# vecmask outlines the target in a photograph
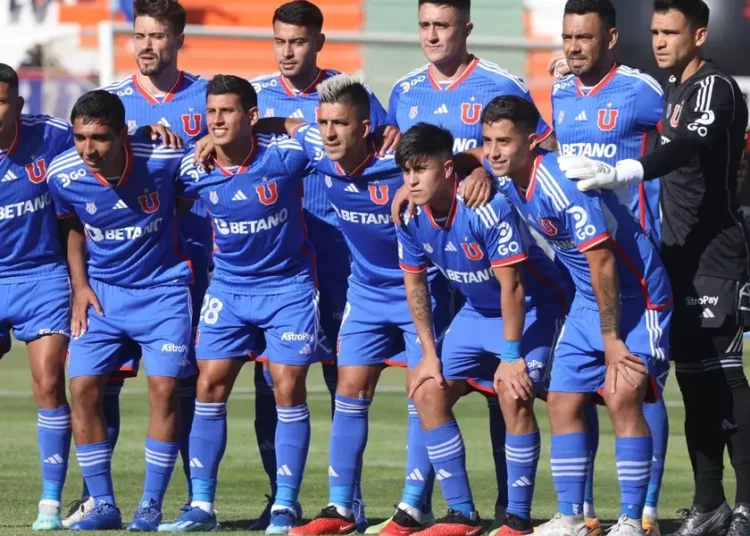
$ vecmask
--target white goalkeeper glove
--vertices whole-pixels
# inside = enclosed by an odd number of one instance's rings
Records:
[[[641,163],[637,160],[621,160],[614,167],[603,162],[580,156],[559,156],[558,165],[568,179],[577,181],[577,186],[580,191],[586,191],[596,189],[617,189],[621,187],[642,182],[644,173]]]

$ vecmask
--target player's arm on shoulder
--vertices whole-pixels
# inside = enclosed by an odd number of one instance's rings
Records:
[[[201,178],[205,176],[206,170],[195,163],[195,149],[183,157],[175,177],[175,185],[177,192],[177,206],[178,214],[184,214],[190,211],[193,203],[199,198],[202,185]]]
[[[259,119],[257,123],[253,126],[254,130],[261,133],[277,135],[286,135],[290,137],[293,137],[296,130],[306,122],[292,118],[270,117]]]

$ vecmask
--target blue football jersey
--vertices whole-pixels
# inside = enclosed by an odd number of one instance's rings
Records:
[[[406,272],[422,272],[431,263],[437,267],[475,310],[496,313],[500,312],[500,286],[492,268],[522,263],[527,308],[549,305],[561,305],[565,311],[566,298],[563,281],[553,261],[530,239],[527,229],[502,192],[497,192],[486,206],[471,211],[455,193],[453,205],[445,222],[436,222],[428,205],[418,208],[414,216],[398,229],[400,266]],[[455,192],[459,186],[456,180]]]
[[[22,114],[17,121],[15,137],[8,151],[0,151],[0,282],[29,281],[67,273],[61,250],[57,220],[49,191],[45,180],[48,168],[55,157],[73,145],[71,127],[62,121],[48,116]]]
[[[215,243],[213,284],[221,286],[227,291],[245,295],[277,294],[296,289],[315,287],[315,255],[308,241],[302,211],[302,179],[309,160],[297,142],[285,136],[255,135],[253,137],[247,160],[239,168],[226,169],[216,162],[213,170],[196,167],[193,161],[193,151],[184,157],[180,173],[186,197],[205,201],[213,226]]]
[[[336,163],[330,160],[325,154],[319,129],[315,125],[305,124],[296,129],[295,136],[307,153],[312,164],[321,175],[329,199],[339,219],[339,223],[352,255],[352,279],[364,285],[385,288],[403,288],[403,274],[399,266],[396,230],[390,212],[391,202],[396,192],[403,184],[403,174],[392,155],[381,157],[372,154],[356,169],[348,174]]]
[[[482,133],[481,116],[483,108],[497,96],[520,96],[532,102],[531,94],[522,79],[515,76],[491,62],[475,58],[461,76],[449,83],[440,83],[432,76],[430,63],[410,73],[395,83],[390,95],[388,113],[388,124],[397,125],[403,133],[419,121],[437,125],[450,131],[454,137],[454,152],[459,152],[482,145]],[[549,126],[540,118],[537,133],[543,139],[551,133]]]
[[[319,74],[310,86],[302,91],[295,90],[280,73],[260,77],[251,81],[258,95],[258,105],[261,117],[287,117],[314,123],[318,121],[319,103],[317,87],[320,83],[342,73],[332,69],[320,69]],[[338,227],[337,217],[326,196],[321,176],[311,167],[306,172],[307,176],[304,182],[304,195],[303,202],[308,229],[314,242],[319,244],[327,239],[332,231],[331,227]],[[370,119],[374,129],[386,123],[386,112],[374,94],[370,93],[371,114]],[[314,240],[318,236],[322,240]]]
[[[664,93],[658,82],[650,76],[636,69],[616,64],[606,77],[592,88],[583,88],[575,75],[568,75],[554,84],[552,94],[553,124],[562,155],[580,155],[603,161],[614,166],[618,160],[640,158],[654,142],[656,126],[660,121],[664,108]],[[630,207],[643,227],[657,240],[660,236],[659,197],[659,180],[645,182],[631,187],[632,197]]]
[[[178,232],[176,218],[176,200],[180,183],[177,179],[184,151],[172,149],[131,137],[126,147],[126,164],[122,176],[113,184],[99,174],[90,171],[74,148],[64,152],[54,159],[49,168],[47,182],[59,218],[78,216],[84,227],[87,239],[89,277],[107,284],[130,288],[148,288],[157,286],[186,285],[192,281],[192,270],[190,262],[184,254],[184,245]]]
[[[117,94],[125,106],[127,123],[130,135],[138,128],[152,124],[162,124],[181,136],[188,145],[192,145],[207,134],[205,119],[207,81],[201,77],[184,72],[180,72],[178,79],[172,89],[164,97],[155,97],[139,84],[138,77],[134,75],[104,88],[109,92]],[[185,239],[187,246],[187,254],[195,266],[210,266],[212,245],[211,225],[206,213],[206,206],[200,201],[193,204],[190,213],[179,216],[179,228]]]
[[[529,187],[526,192],[520,192],[509,178],[500,178],[500,187],[530,226],[543,236],[556,253],[557,258],[568,269],[576,289],[575,301],[592,308],[598,308],[592,286],[589,266],[583,252],[599,244],[609,241],[616,257],[621,297],[628,298],[642,296],[649,309],[664,309],[672,302],[672,295],[668,277],[653,242],[648,238],[629,210],[612,191],[594,192],[580,192],[558,167],[556,153],[537,156]]]

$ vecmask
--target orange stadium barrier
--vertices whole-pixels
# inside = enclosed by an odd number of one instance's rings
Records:
[[[187,71],[207,77],[217,73],[230,73],[249,78],[277,71],[272,52],[272,44],[267,40],[201,36],[190,36],[180,54],[180,67]],[[209,0],[181,0],[188,13],[188,23],[205,26],[270,28],[274,10],[278,7],[279,1],[261,0],[246,1],[236,0],[219,3]],[[81,47],[98,48],[97,24],[101,21],[110,19],[109,0],[82,0],[74,5],[60,4],[60,22],[80,24],[82,28]],[[316,2],[324,14],[326,31],[360,31],[364,25],[364,7],[362,0],[320,0]],[[362,70],[361,47],[355,44],[329,43],[324,47],[320,63],[325,66],[334,66],[341,71],[354,72]],[[134,61],[130,36],[119,34],[115,36],[114,72],[121,76],[134,70]]]

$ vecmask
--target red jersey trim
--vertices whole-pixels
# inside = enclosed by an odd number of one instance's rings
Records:
[[[449,91],[453,90],[469,77],[475,69],[480,60],[477,56],[467,65],[465,70],[453,81],[448,85],[444,87],[437,81],[432,73],[433,65],[429,66],[427,71],[429,80],[433,88],[438,91]]]
[[[536,179],[537,171],[542,159],[543,155],[539,154],[535,159],[532,169],[529,184],[526,191],[525,197],[526,201],[532,200],[536,185]]]
[[[131,174],[133,165],[133,156],[131,144],[126,141],[125,148],[125,166],[123,171],[115,186],[118,187],[125,186],[127,183]],[[93,176],[104,186],[110,188],[112,187],[111,183],[99,173],[93,173]]]
[[[312,83],[303,90],[299,92],[296,91],[286,79],[283,75],[279,74],[280,83],[287,96],[309,96],[323,80],[325,73],[325,69],[319,69],[318,74]]]
[[[258,145],[255,133],[251,137],[251,146],[247,156],[246,157],[235,173],[232,173],[219,163],[217,159],[214,159],[217,167],[222,173],[224,175],[228,177],[237,174],[241,174],[246,172],[253,160],[257,152]]]
[[[426,269],[426,265],[423,265],[419,267],[415,267],[407,265],[402,262],[399,262],[399,265],[402,270],[409,273],[423,273]]]
[[[184,78],[183,71],[179,71],[177,79],[172,87],[168,91],[164,97],[160,100],[154,96],[140,84],[137,74],[132,76],[133,84],[136,90],[151,104],[169,103],[173,99],[175,94],[181,86]]]
[[[582,253],[600,244],[605,242],[611,238],[608,232],[604,232],[580,244],[577,248]]]
[[[526,253],[522,253],[503,260],[495,261],[491,261],[491,267],[496,268],[505,267],[517,264],[525,261],[528,259],[528,255]]]
[[[352,172],[348,173],[340,166],[338,162],[335,162],[335,169],[339,174],[351,177],[356,177],[362,174],[364,170],[370,165],[375,158],[375,154],[371,153],[367,155],[364,161],[357,166]]]
[[[619,68],[619,64],[615,63],[608,73],[604,78],[597,83],[594,87],[590,89],[588,93],[584,93],[581,88],[580,78],[576,78],[576,85],[577,95],[580,97],[593,96],[604,88],[614,77],[617,73]]]

